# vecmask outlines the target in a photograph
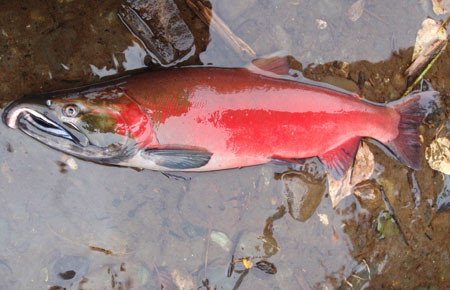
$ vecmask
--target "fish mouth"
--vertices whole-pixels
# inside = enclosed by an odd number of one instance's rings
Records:
[[[54,122],[45,116],[35,111],[25,108],[20,109],[18,113],[20,117],[16,120],[15,125],[23,132],[36,138],[38,136],[39,132],[43,133],[60,138],[62,138],[70,141],[77,145],[81,145],[80,139],[60,125],[58,123]]]
[[[48,116],[51,114],[43,114],[34,109],[30,106],[15,106],[15,101],[5,109],[2,118],[3,122],[10,128],[17,128],[27,135],[52,148],[75,156],[79,158],[96,162],[106,162],[110,164],[118,163],[127,159],[132,155],[133,150],[126,146],[128,144],[117,144],[106,148],[95,145],[75,125],[53,120]]]

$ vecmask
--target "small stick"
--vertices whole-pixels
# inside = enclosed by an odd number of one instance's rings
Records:
[[[209,25],[211,29],[219,34],[233,49],[242,59],[246,60],[250,59],[254,59],[256,55],[255,51],[244,41],[233,33],[230,29],[217,15],[212,9],[204,5],[201,0],[185,0],[187,5],[191,8],[196,15],[207,25]]]
[[[450,16],[448,16],[445,21],[441,24],[442,25],[440,26],[444,28],[450,21]]]
[[[164,288],[164,286],[161,279],[159,271],[153,259],[152,262],[152,263],[155,269],[157,276],[158,279],[160,284],[161,290],[165,289]]]
[[[404,233],[400,224],[390,203],[385,193],[382,185],[380,185],[379,188],[382,195],[383,200],[384,200],[389,213],[397,225],[401,234],[402,237],[406,245],[409,246],[409,244]]]
[[[204,282],[208,284],[207,273],[208,252],[209,251],[210,237],[212,229],[213,220],[214,214],[214,210],[215,209],[211,208],[211,215],[208,230],[208,235],[206,248],[205,259],[205,275]]]

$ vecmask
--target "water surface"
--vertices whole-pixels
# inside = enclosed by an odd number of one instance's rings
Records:
[[[268,165],[209,173],[183,174],[182,178],[166,176],[158,172],[104,166],[72,158],[49,148],[2,124],[0,130],[0,265],[0,289],[159,289],[162,283],[166,289],[206,289],[205,276],[211,289],[359,289],[364,285],[376,289],[382,288],[413,289],[420,286],[450,287],[449,226],[449,210],[438,212],[437,195],[448,195],[449,178],[429,168],[424,159],[421,170],[414,173],[374,144],[368,143],[375,157],[376,174],[374,178],[359,185],[360,197],[349,195],[333,210],[323,169],[317,159],[310,159],[295,172],[286,166]],[[409,65],[417,31],[427,16],[439,19],[433,12],[431,1],[364,1],[363,13],[357,21],[351,21],[348,12],[354,1],[228,0],[211,2],[212,8],[234,32],[262,56],[279,51],[292,56],[292,63],[306,78],[331,84],[357,92],[369,100],[381,102],[397,99],[407,87],[403,72]],[[155,61],[116,16],[122,1],[54,0],[56,1],[0,1],[0,101],[7,102],[27,95],[80,86],[99,81],[99,77],[123,75],[137,69],[161,69],[162,64]],[[175,1],[179,18],[185,22],[190,32],[179,46],[189,52],[175,65],[245,66],[248,61],[235,53],[217,32],[212,31],[181,1]],[[450,94],[450,53],[448,48],[427,76],[435,89],[444,94]],[[432,140],[438,127],[449,119],[446,103],[423,125],[424,149]],[[378,185],[382,185],[396,218],[390,219]],[[247,271],[242,262],[235,262],[231,275],[226,275],[233,260],[247,258],[253,266]]]

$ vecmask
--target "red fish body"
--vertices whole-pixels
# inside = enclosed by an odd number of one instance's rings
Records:
[[[333,155],[349,155],[352,159],[361,137],[371,137],[383,143],[388,143],[398,137],[399,131],[400,114],[394,107],[377,105],[362,101],[357,96],[326,88],[284,79],[275,78],[253,73],[246,69],[191,68],[148,73],[132,78],[121,85],[127,95],[137,102],[142,108],[142,114],[148,114],[152,130],[152,134],[136,134],[136,138],[148,148],[190,148],[209,151],[213,154],[206,165],[188,170],[197,171],[216,170],[254,165],[265,163],[274,158],[285,160],[318,156],[324,161],[335,162],[342,161],[342,156],[327,156],[327,152]],[[127,113],[125,107],[121,113],[126,119]]]
[[[389,147],[403,163],[414,169],[420,168],[420,143],[417,129],[429,106],[433,102],[436,92],[413,93],[401,100],[384,105],[377,105],[361,100],[358,96],[336,90],[254,72],[247,69],[186,68],[154,72],[149,72],[61,97],[55,97],[43,103],[37,99],[15,102],[6,109],[3,116],[4,122],[13,128],[18,127],[27,134],[54,148],[79,157],[105,163],[167,171],[208,171],[264,164],[274,159],[295,163],[295,159],[318,156],[332,176],[340,179],[351,165],[361,138],[366,137],[374,138]],[[99,146],[104,139],[97,136],[103,134],[124,137],[112,146]]]

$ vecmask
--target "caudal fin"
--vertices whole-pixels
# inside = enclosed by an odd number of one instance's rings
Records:
[[[398,136],[393,140],[386,144],[389,149],[399,158],[399,160],[409,167],[416,170],[420,170],[420,149],[421,145],[418,128],[423,119],[430,110],[437,100],[438,91],[426,91],[413,93],[397,101],[388,104],[388,106],[394,108],[400,115],[400,121],[398,127]]]

